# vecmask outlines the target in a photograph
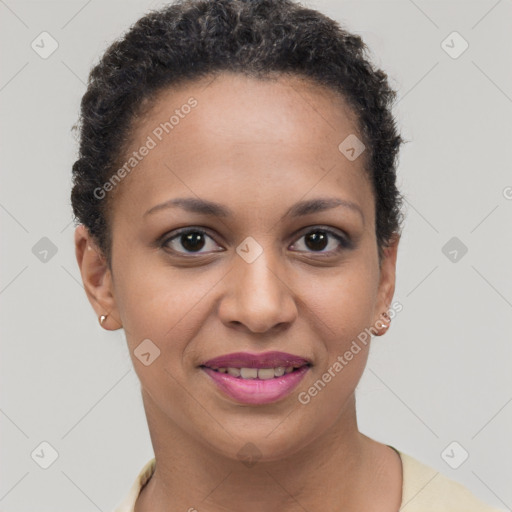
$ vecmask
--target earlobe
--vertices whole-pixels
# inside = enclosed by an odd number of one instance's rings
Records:
[[[80,224],[75,231],[75,252],[83,283],[86,294],[98,318],[103,315],[107,317],[101,324],[106,330],[113,330],[121,328],[122,324],[119,318],[112,283],[111,272],[109,268],[105,257],[84,225]]]

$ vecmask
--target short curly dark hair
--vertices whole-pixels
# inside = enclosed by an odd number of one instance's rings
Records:
[[[89,75],[87,90],[82,99],[80,117],[74,128],[80,127],[79,157],[73,165],[73,184],[71,199],[75,222],[84,224],[111,266],[111,227],[109,221],[112,194],[100,200],[94,192],[108,181],[121,161],[133,131],[133,125],[147,106],[165,88],[225,71],[240,73],[256,78],[268,77],[274,74],[290,74],[311,80],[341,94],[356,116],[360,135],[366,147],[365,169],[374,189],[376,236],[380,263],[384,249],[401,230],[403,198],[396,186],[396,164],[399,147],[404,141],[398,133],[391,109],[396,92],[390,88],[386,74],[372,64],[367,56],[368,49],[360,37],[346,31],[338,23],[321,13],[290,0],[178,0],[160,9],[151,11],[139,20],[120,38],[111,44]]]

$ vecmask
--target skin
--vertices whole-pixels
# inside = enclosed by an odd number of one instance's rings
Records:
[[[401,503],[402,471],[399,455],[358,431],[354,392],[366,365],[370,343],[305,406],[298,402],[298,392],[307,391],[366,328],[380,324],[393,299],[398,236],[387,250],[379,268],[375,229],[374,197],[364,171],[364,155],[350,162],[337,147],[350,134],[358,134],[354,115],[339,95],[298,77],[282,76],[269,82],[225,72],[214,79],[209,78],[162,92],[134,129],[132,151],[140,147],[155,128],[192,96],[199,102],[116,188],[111,219],[113,238],[111,268],[82,224],[75,231],[76,254],[86,292],[97,315],[109,314],[102,327],[112,330],[123,327],[138,378],[157,464],[155,473],[138,497],[135,512],[196,509],[211,512],[243,509],[252,512],[338,510],[397,511]],[[296,389],[280,401],[264,405],[242,405],[223,395],[198,365],[209,359],[236,351],[263,352],[275,349],[311,359],[313,365]],[[233,217],[208,216],[174,208],[143,216],[151,207],[176,197],[193,197],[219,202],[233,210]],[[332,196],[356,203],[362,211],[339,207],[295,218],[282,216],[296,201]],[[179,236],[162,248],[155,241],[185,226],[203,227],[209,235],[194,254],[181,244]],[[352,239],[352,249],[343,248],[332,235],[325,249],[307,246],[307,234],[321,226]],[[253,263],[247,263],[235,250],[248,235],[254,238],[264,251]],[[161,354],[147,367],[133,353],[142,340],[150,338]],[[241,462],[236,453],[249,442],[256,446],[260,457],[251,468]]]

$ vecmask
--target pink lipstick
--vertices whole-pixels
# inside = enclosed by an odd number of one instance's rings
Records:
[[[224,355],[207,361],[200,365],[203,370],[215,383],[222,392],[236,401],[243,403],[256,405],[274,402],[288,395],[301,381],[311,366],[311,362],[305,358],[286,353],[273,351],[274,352],[256,353],[241,352]]]

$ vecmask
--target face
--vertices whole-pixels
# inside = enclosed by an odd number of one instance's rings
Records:
[[[354,425],[353,394],[365,366],[369,345],[360,344],[360,351],[347,362],[346,353],[366,327],[379,326],[382,312],[388,310],[394,292],[396,244],[387,250],[380,269],[376,242],[374,198],[363,168],[365,154],[351,161],[337,148],[347,136],[358,133],[354,117],[342,99],[334,93],[295,77],[264,81],[229,73],[161,93],[143,120],[134,129],[132,151],[138,152],[137,162],[116,187],[112,213],[112,269],[107,269],[83,226],[76,229],[77,254],[88,296],[98,315],[109,312],[106,329],[124,328],[134,368],[139,377],[149,423],[155,429],[184,431],[199,444],[232,458],[245,443],[254,442],[264,459],[280,458],[304,448],[337,424]],[[201,364],[230,353],[260,354],[276,350],[310,361],[299,377],[286,372],[278,386],[263,378],[246,392],[216,384],[227,376],[218,371],[216,379]],[[314,392],[309,390],[330,369],[330,380]],[[340,371],[333,366],[340,357],[346,362]]]

